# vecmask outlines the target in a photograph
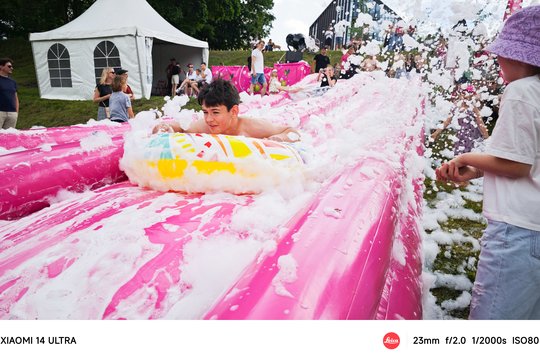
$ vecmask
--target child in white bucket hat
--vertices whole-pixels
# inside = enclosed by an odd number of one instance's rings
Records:
[[[499,118],[484,153],[469,153],[463,154],[444,164],[436,171],[438,180],[461,182],[484,176],[484,193],[483,212],[488,221],[488,225],[481,240],[481,250],[471,303],[470,319],[540,319],[540,97],[540,5],[525,8],[517,12],[508,19],[498,37],[486,50],[497,55],[504,78],[508,82],[501,104]]]

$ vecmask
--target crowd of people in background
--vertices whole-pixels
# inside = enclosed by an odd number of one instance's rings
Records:
[[[188,63],[186,66],[186,70],[183,70],[177,62],[175,58],[171,58],[169,64],[166,69],[167,83],[168,92],[171,97],[184,94],[193,97],[197,97],[202,87],[211,83],[213,76],[211,71],[205,62],[201,63],[199,68],[195,69],[193,63]]]
[[[328,36],[319,53],[314,56],[311,64],[312,72],[317,73],[321,87],[332,86],[336,83],[349,78],[360,72],[382,71],[390,78],[416,78],[431,85],[432,89],[430,101],[434,102],[436,97],[441,97],[452,103],[453,107],[447,117],[441,119],[440,124],[431,137],[432,142],[436,141],[441,133],[446,132],[445,138],[455,139],[453,147],[455,155],[470,151],[490,135],[488,130],[497,121],[500,98],[505,85],[500,82],[499,68],[495,56],[484,51],[486,39],[464,30],[464,20],[455,25],[456,31],[445,37],[441,33],[423,38],[421,46],[411,47],[406,45],[405,36],[412,36],[417,31],[414,26],[407,26],[401,21],[388,27],[381,39],[379,48],[373,51],[373,47],[369,49],[369,38],[354,35],[345,46],[337,46],[342,52],[340,59],[331,59],[328,52],[332,47],[333,32],[331,26],[325,32]],[[452,84],[446,88],[432,82],[430,75],[441,75],[448,74],[454,79]],[[452,49],[453,42],[459,41],[459,35],[463,39],[472,39],[463,50]],[[335,77],[335,81],[327,80]],[[447,129],[452,129],[448,134]]]

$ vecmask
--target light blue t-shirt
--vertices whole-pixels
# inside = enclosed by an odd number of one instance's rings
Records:
[[[117,92],[113,92],[109,100],[110,120],[120,121],[124,122],[128,121],[129,117],[128,112],[128,108],[131,107],[131,102],[128,95],[120,91]]]

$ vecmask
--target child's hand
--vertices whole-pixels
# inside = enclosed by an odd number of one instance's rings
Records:
[[[436,179],[439,181],[450,181],[458,183],[465,182],[472,179],[478,177],[478,173],[476,168],[469,166],[465,165],[458,156],[450,161],[445,163],[439,167],[436,171]]]

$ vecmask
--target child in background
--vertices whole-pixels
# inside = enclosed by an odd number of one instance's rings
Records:
[[[323,71],[320,71],[318,76],[317,81],[320,82],[320,87],[332,87],[335,85],[337,81],[337,77],[334,72],[334,68],[329,64],[325,69],[320,69]]]
[[[434,142],[442,131],[446,129],[451,124],[453,120],[457,120],[458,127],[456,133],[457,140],[454,144],[454,155],[457,155],[469,152],[474,148],[476,142],[483,138],[486,139],[489,137],[488,131],[483,121],[479,110],[473,103],[477,100],[473,97],[475,92],[472,85],[458,85],[456,92],[455,106],[452,110],[451,114],[443,123],[443,127],[436,130],[431,136]]]
[[[280,92],[278,91],[285,91],[293,93],[297,92],[303,89],[297,86],[292,87],[290,86],[283,86],[281,82],[278,77],[278,73],[277,69],[273,69],[270,75],[269,84],[269,93],[272,94],[276,94]]]
[[[123,92],[123,89],[126,83],[126,78],[120,75],[116,75],[112,83],[112,90],[113,92],[110,97],[109,100],[110,117],[111,121],[120,122],[127,122],[130,118],[134,118],[134,114],[131,106],[131,102],[128,95]]]
[[[269,93],[271,94],[275,94],[279,93],[280,90],[286,90],[281,84],[281,83],[278,78],[278,74],[277,69],[273,69],[270,75],[269,86]]]
[[[483,212],[489,223],[480,242],[482,247],[471,302],[470,319],[540,319],[540,97],[540,5],[527,7],[513,14],[506,22],[498,38],[486,49],[497,55],[503,75],[508,84],[504,93],[498,119],[485,153],[465,153],[444,164],[436,170],[438,180],[461,182],[484,176],[484,193]]]

